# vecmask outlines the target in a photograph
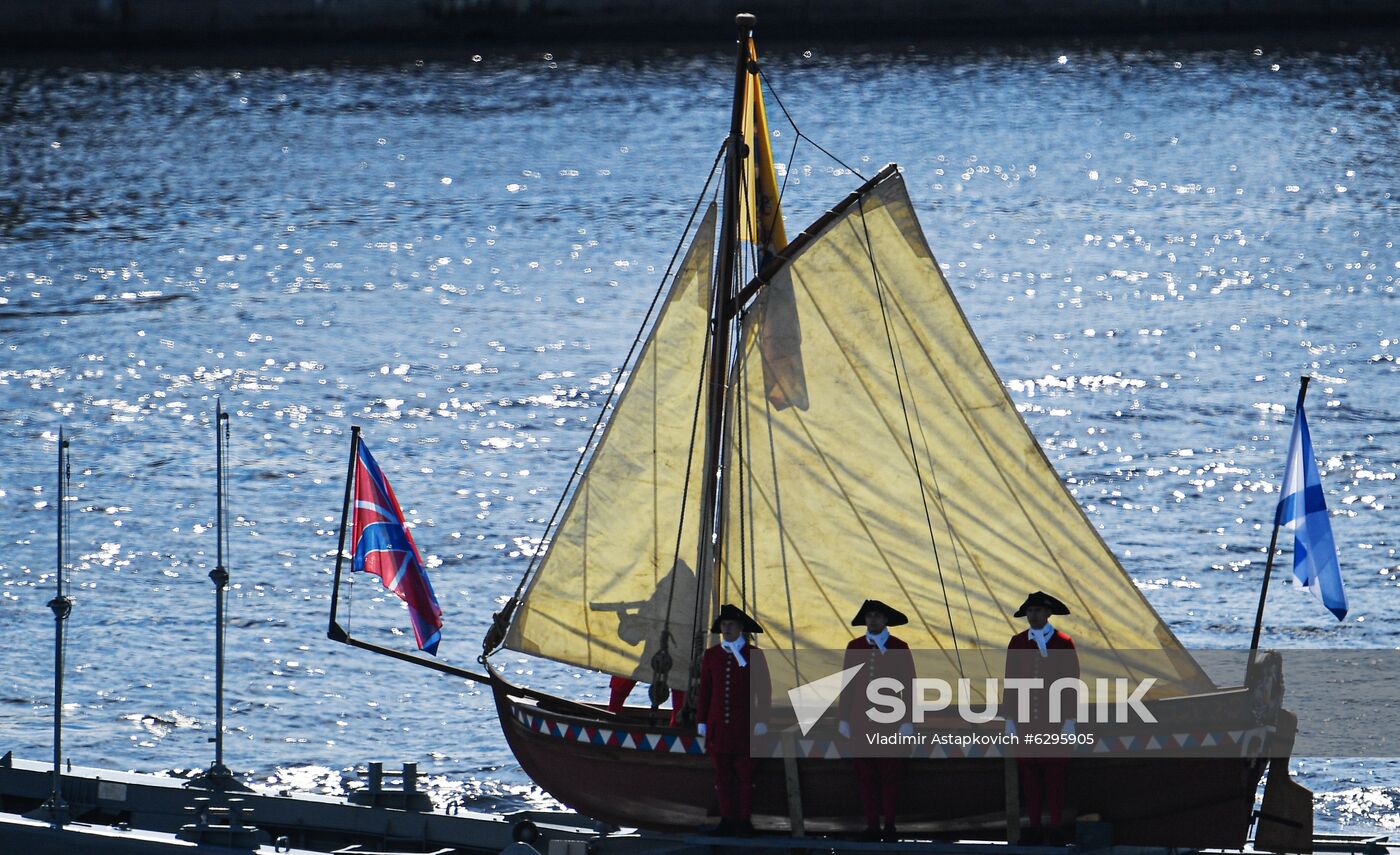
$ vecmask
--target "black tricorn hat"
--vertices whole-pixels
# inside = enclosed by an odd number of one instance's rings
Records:
[[[1024,617],[1028,608],[1035,606],[1045,607],[1054,615],[1070,615],[1070,609],[1060,600],[1041,591],[1036,591],[1028,596],[1018,610],[1014,613],[1013,617]]]
[[[887,626],[900,626],[908,623],[908,617],[903,613],[878,600],[866,599],[851,622],[851,626],[859,626],[865,624],[867,613],[871,611],[877,611],[886,615],[887,621]]]
[[[762,626],[737,607],[731,604],[724,604],[715,619],[710,631],[715,634],[721,632],[720,623],[725,620],[734,620],[740,622],[745,633],[763,633]]]

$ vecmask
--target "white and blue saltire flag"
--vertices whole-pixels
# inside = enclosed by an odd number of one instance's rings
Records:
[[[1292,531],[1294,535],[1294,587],[1310,590],[1340,620],[1345,618],[1348,608],[1340,572],[1335,545],[1302,401],[1298,403],[1284,474],[1280,500],[1276,515],[1276,524]]]

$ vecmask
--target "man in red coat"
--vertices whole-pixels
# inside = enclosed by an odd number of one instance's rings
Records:
[[[1041,680],[1041,688],[1028,690],[1024,716],[1018,707],[1020,698],[1008,688],[1003,697],[1002,711],[1006,719],[1007,734],[1022,737],[1041,737],[1041,744],[1028,743],[1023,752],[1040,755],[1018,757],[1018,769],[1029,828],[1022,842],[1030,844],[1062,842],[1062,815],[1066,786],[1069,745],[1054,743],[1054,734],[1074,735],[1077,695],[1066,690],[1061,697],[1059,721],[1052,720],[1050,714],[1052,687],[1058,679],[1080,679],[1078,658],[1072,638],[1049,623],[1051,615],[1069,615],[1069,609],[1063,602],[1039,590],[1029,595],[1014,616],[1026,618],[1030,628],[1012,637],[1008,645],[1006,678]],[[1050,825],[1048,835],[1042,826],[1042,807],[1048,809]],[[1042,742],[1047,736],[1052,737],[1050,744]]]
[[[857,776],[866,825],[861,840],[899,840],[895,824],[899,794],[906,758],[897,756],[868,757],[873,749],[867,738],[873,724],[866,714],[868,684],[877,678],[890,677],[900,681],[906,701],[910,696],[916,671],[908,643],[890,634],[888,627],[908,624],[908,617],[901,612],[877,600],[866,600],[852,621],[852,626],[864,626],[867,632],[848,643],[843,668],[863,666],[847,685],[840,698],[839,734],[848,739]],[[913,736],[911,704],[906,703],[906,718],[898,724],[899,736]],[[883,816],[884,830],[879,825]]]
[[[705,750],[712,760],[721,818],[713,833],[747,836],[752,835],[753,761],[750,751],[750,736],[765,734],[771,699],[771,683],[763,654],[749,642],[748,637],[763,631],[760,625],[735,606],[724,604],[710,631],[721,634],[721,643],[706,650],[702,658],[697,703],[697,732],[705,741]]]

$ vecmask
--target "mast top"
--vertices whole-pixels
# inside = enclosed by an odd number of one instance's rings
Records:
[[[746,37],[751,34],[756,25],[756,16],[750,13],[738,13],[735,18],[735,22],[739,30],[740,37]]]

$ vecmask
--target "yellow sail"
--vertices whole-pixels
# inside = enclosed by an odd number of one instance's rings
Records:
[[[734,374],[726,478],[725,566],[720,570],[721,600],[741,603],[766,627],[763,646],[786,658],[801,648],[839,648],[853,635],[849,621],[864,598],[878,598],[909,613],[910,624],[895,631],[915,648],[941,651],[948,669],[968,676],[1001,675],[1007,640],[1026,624],[1011,616],[1027,593],[1042,589],[1065,601],[1073,613],[1055,622],[1076,639],[1087,677],[1157,677],[1151,698],[1209,690],[1212,685],[1146,601],[1065,487],[1021,418],[970,328],[924,239],[900,176],[895,172],[864,193],[818,231],[799,240],[747,309]],[[800,328],[800,359],[806,370],[801,405],[779,408],[765,381],[765,336],[786,332],[765,319],[777,294]]]
[[[711,306],[716,209],[710,204],[600,442],[517,611],[504,644],[512,649],[616,675],[652,680],[650,663],[670,614],[671,651],[681,663],[688,659],[694,622],[695,590],[694,558],[697,554],[704,439],[704,412],[696,410]],[[683,495],[687,494],[684,532],[680,531]]]

